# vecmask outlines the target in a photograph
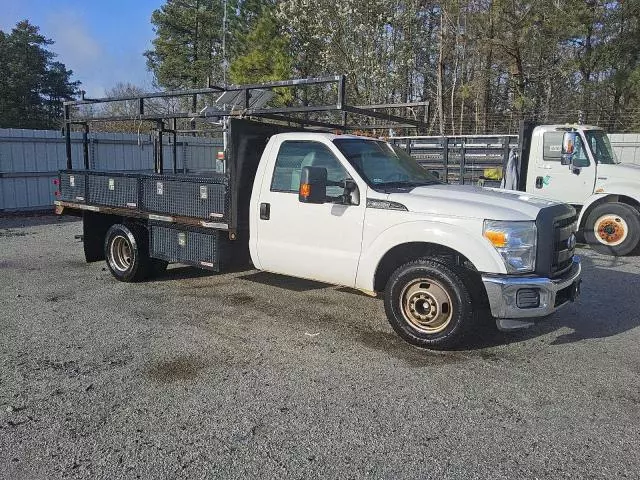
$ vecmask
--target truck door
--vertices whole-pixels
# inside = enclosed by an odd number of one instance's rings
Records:
[[[547,131],[542,134],[542,148],[536,148],[537,153],[535,158],[530,160],[530,167],[528,174],[527,192],[548,198],[576,205],[580,205],[592,194],[595,182],[596,170],[595,163],[591,157],[590,152],[586,149],[582,139],[576,144],[576,152],[574,164],[580,168],[572,170],[567,166],[561,164],[561,151],[564,131]],[[534,168],[531,168],[531,160],[533,160]]]
[[[265,177],[259,200],[260,216],[257,223],[257,253],[261,268],[268,271],[349,286],[354,286],[360,253],[365,209],[365,202],[360,201],[358,205],[343,205],[337,201],[320,204],[299,203],[298,196],[301,168],[305,166],[320,166],[326,168],[329,181],[341,181],[351,177],[337,157],[326,144],[315,141],[284,140],[280,145],[271,177]],[[328,186],[327,197],[337,197],[344,192],[342,188]]]

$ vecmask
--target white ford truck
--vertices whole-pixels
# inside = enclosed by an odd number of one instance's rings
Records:
[[[396,332],[405,340],[420,347],[446,348],[461,340],[474,321],[474,312],[488,308],[502,330],[526,327],[576,299],[580,289],[581,265],[574,253],[577,215],[572,206],[514,192],[441,184],[408,155],[384,141],[363,137],[304,131],[242,119],[228,120],[229,141],[225,152],[226,172],[131,173],[68,169],[59,173],[58,213],[82,215],[86,261],[105,260],[112,274],[121,281],[138,281],[161,273],[169,261],[220,271],[232,265],[250,265],[260,270],[350,287],[374,295],[383,294],[387,318]]]

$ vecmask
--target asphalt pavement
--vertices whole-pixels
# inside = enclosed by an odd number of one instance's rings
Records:
[[[254,478],[434,478],[443,479],[640,478],[640,257],[607,258],[582,247],[584,280],[581,300],[527,331],[503,334],[483,323],[465,348],[447,352],[420,351],[403,342],[390,330],[381,301],[344,288],[253,271],[218,274],[173,265],[161,279],[139,284],[118,283],[102,263],[85,264],[80,241],[81,224],[53,217],[0,218],[0,479],[89,478],[93,479]]]

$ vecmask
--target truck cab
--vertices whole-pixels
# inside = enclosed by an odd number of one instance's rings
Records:
[[[546,316],[575,298],[579,290],[580,266],[574,255],[576,211],[568,205],[520,193],[444,184],[423,169],[404,151],[383,141],[358,136],[295,132],[276,134],[270,138],[257,169],[251,197],[250,216],[250,250],[252,261],[257,269],[353,287],[372,295],[384,293],[386,313],[396,332],[410,342],[422,346],[447,345],[468,326],[470,312],[486,301],[500,328],[513,329],[532,325],[535,318]]]
[[[531,134],[526,180],[526,191],[539,196],[564,202],[574,205],[579,212],[579,227],[584,240],[603,253],[622,255],[632,252],[640,243],[640,166],[619,163],[606,133],[600,127],[584,125],[542,125],[534,128]],[[563,145],[570,141],[573,150],[569,152],[563,151]],[[565,136],[571,137],[565,143]]]

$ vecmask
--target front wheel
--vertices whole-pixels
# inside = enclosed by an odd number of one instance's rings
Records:
[[[401,338],[414,345],[425,348],[447,348],[457,344],[473,320],[473,312],[472,299],[468,288],[462,278],[456,271],[455,267],[430,259],[421,259],[401,265],[392,275],[388,282],[384,298],[386,315],[392,327]]]
[[[621,203],[605,203],[594,208],[589,214],[585,224],[584,233],[586,242],[597,252],[610,255],[621,256],[631,253],[638,245],[640,241],[640,213],[629,205]]]

